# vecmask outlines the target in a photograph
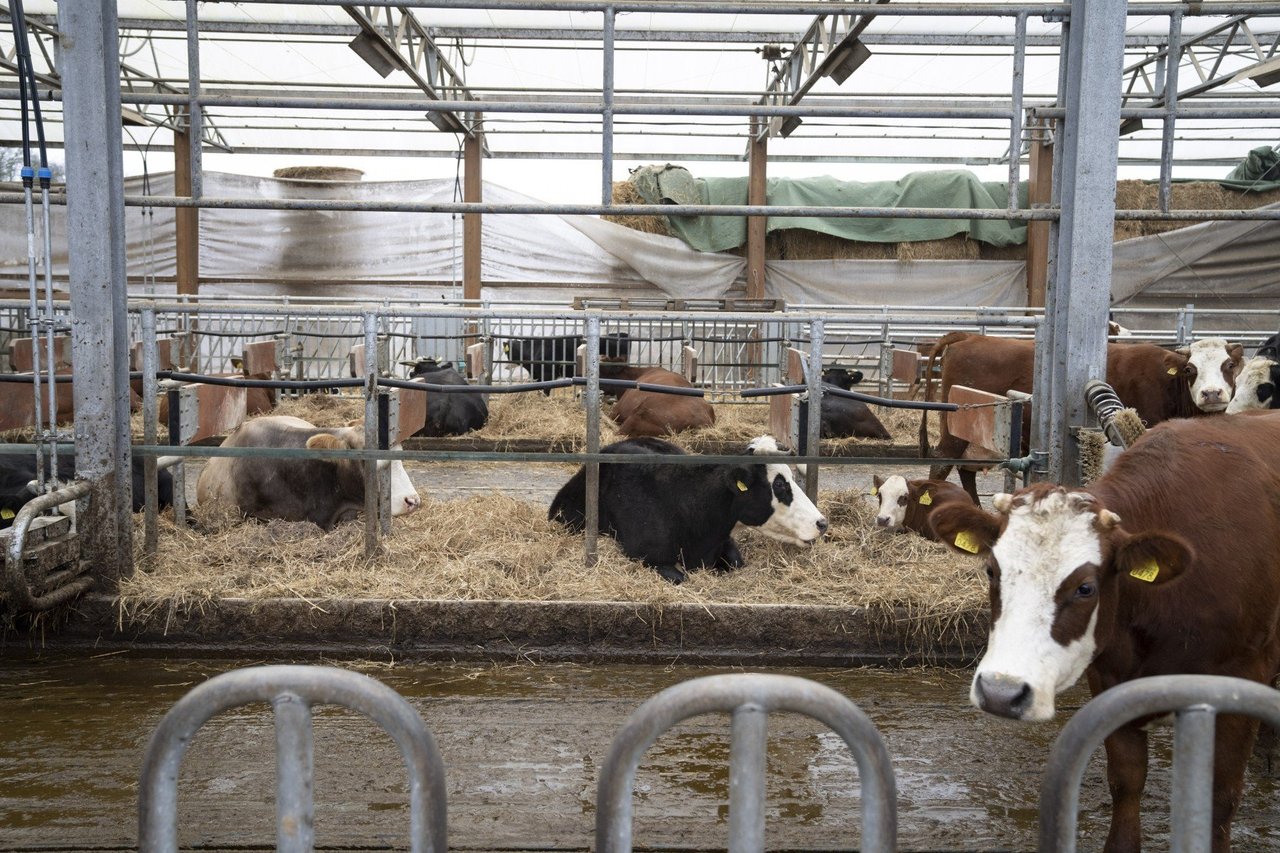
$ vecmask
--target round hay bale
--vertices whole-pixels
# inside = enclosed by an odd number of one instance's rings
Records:
[[[666,236],[671,236],[665,216],[660,215],[650,216],[628,216],[605,214],[601,218],[606,221],[612,222],[638,231]],[[612,186],[612,203],[631,205],[646,203],[630,180],[614,182]]]
[[[273,177],[283,179],[321,181],[346,181],[353,182],[361,180],[364,172],[359,169],[347,167],[327,166],[294,166],[279,168],[273,171]]]

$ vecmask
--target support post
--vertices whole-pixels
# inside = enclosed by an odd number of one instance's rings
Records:
[[[481,298],[482,215],[478,213],[468,213],[463,215],[463,300],[474,300],[478,302]],[[482,181],[483,137],[478,130],[464,138],[464,202],[478,203],[483,201]],[[479,127],[481,116],[476,114],[476,127]]]
[[[765,295],[765,276],[767,216],[748,216],[747,221],[747,288],[746,295],[748,299],[763,299]],[[762,205],[767,203],[767,135],[760,132],[763,128],[759,126],[761,121],[758,117],[752,121],[752,131],[748,142],[749,162],[748,205]]]
[[[1051,200],[1053,165],[1053,146],[1051,141],[1052,125],[1046,120],[1042,120],[1029,128],[1031,135],[1029,167],[1028,203],[1031,208],[1047,207]],[[1028,223],[1027,255],[1026,260],[1027,307],[1042,308],[1045,304],[1051,222],[1043,220],[1036,220]]]
[[[132,570],[132,528],[129,467],[129,347],[126,308],[125,221],[122,156],[117,9],[114,2],[100,3],[68,3],[58,4],[67,178],[67,227],[72,318],[72,351],[77,379],[73,384],[78,475],[91,482],[87,512],[77,525],[85,539],[85,550],[101,576],[114,581]]]
[[[1051,239],[1056,249],[1047,291],[1045,324],[1037,342],[1036,377],[1036,446],[1047,453],[1045,475],[1056,483],[1079,484],[1079,449],[1073,430],[1090,422],[1083,389],[1090,379],[1105,379],[1107,318],[1110,301],[1119,120],[1126,4],[1123,0],[1072,0],[1069,22],[1064,23],[1066,48],[1059,103],[1065,104],[1067,114],[1058,132],[1056,199],[1062,212]]]
[[[178,294],[197,295],[199,286],[199,209],[179,207],[175,211],[176,264],[176,286]],[[189,125],[178,125],[187,129],[176,130],[174,134],[174,194],[180,197],[192,197],[191,155]],[[179,119],[187,112],[179,107]]]

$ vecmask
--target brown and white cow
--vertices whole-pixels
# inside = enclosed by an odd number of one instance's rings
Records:
[[[1240,370],[1243,348],[1219,338],[1202,340],[1175,351],[1147,343],[1108,343],[1106,379],[1126,406],[1133,408],[1149,427],[1170,419],[1224,411],[1234,389],[1234,376]],[[932,377],[935,359],[942,358],[940,399],[946,399],[952,385],[963,385],[1002,395],[1011,390],[1031,393],[1034,374],[1034,341],[956,333],[941,337],[930,354],[927,376]],[[964,458],[968,443],[950,434],[945,412],[940,414],[940,440],[932,455],[948,458]],[[961,468],[960,479],[966,490],[977,500],[975,468]],[[920,440],[921,454],[928,456],[927,413],[921,421]],[[946,479],[951,467],[935,465],[930,471],[930,479]],[[1026,407],[1023,421],[1024,453],[1031,426],[1031,413]],[[932,399],[932,381],[926,382],[926,400]]]
[[[364,508],[365,493],[363,463],[355,459],[294,459],[251,457],[214,457],[203,467],[197,482],[197,503],[202,505],[215,504],[237,508],[244,516],[266,520],[311,521],[327,531],[340,522],[355,518]],[[357,421],[347,427],[321,428],[293,416],[268,416],[246,421],[222,443],[222,447],[256,447],[348,450],[365,447],[363,426]],[[390,474],[392,516],[414,513],[422,503],[400,460],[379,460],[378,467]]]
[[[705,398],[670,394],[634,388],[623,391],[608,415],[618,424],[620,433],[629,437],[659,437],[682,431],[715,425],[715,411]],[[601,365],[602,378],[632,380],[642,383],[687,388],[695,387],[680,374],[660,367],[617,367]]]
[[[909,530],[933,541],[938,541],[928,523],[929,516],[936,508],[949,501],[958,500],[967,504],[973,504],[973,500],[964,489],[947,481],[924,479],[907,479],[900,475],[892,475],[883,479],[874,474],[871,495],[878,497],[877,527],[887,532],[898,533]]]
[[[972,682],[971,702],[989,713],[1021,720],[1048,720],[1055,714],[1055,696],[1086,674],[1092,694],[1138,677],[1187,673],[1235,676],[1270,685],[1280,667],[1280,494],[1280,415],[1267,412],[1228,417],[1173,420],[1148,431],[1086,490],[1040,484],[993,499],[996,514],[956,502],[937,508],[930,520],[937,535],[954,549],[987,557],[992,625],[987,648]],[[1107,853],[1140,850],[1139,805],[1147,770],[1147,734],[1142,726],[1131,723],[1106,738],[1107,771],[1114,804]],[[1258,725],[1244,717],[1224,715],[1217,719],[1213,797],[1214,850],[1223,853],[1230,848],[1230,824],[1242,792],[1244,769]]]

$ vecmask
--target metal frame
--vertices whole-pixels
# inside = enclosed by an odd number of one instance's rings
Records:
[[[1117,685],[1096,696],[1073,715],[1056,739],[1045,772],[1040,799],[1040,853],[1075,853],[1080,784],[1091,757],[1111,733],[1135,719],[1176,712],[1171,790],[1171,852],[1190,853],[1211,849],[1214,725],[1217,714],[1237,714],[1258,718],[1280,729],[1280,692],[1262,684],[1238,678],[1204,675],[1170,675],[1138,679]]]
[[[447,792],[443,761],[430,732],[412,706],[395,691],[369,676],[331,667],[284,665],[252,667],[218,675],[191,690],[164,715],[148,743],[139,777],[138,816],[139,850],[143,853],[175,853],[177,849],[177,786],[182,759],[193,736],[209,719],[225,710],[255,702],[270,702],[276,719],[277,811],[277,850],[287,853],[309,853],[314,845],[312,785],[313,767],[312,705],[337,704],[357,711],[379,725],[395,742],[408,771],[410,816],[410,849],[416,853],[447,853]]]
[[[598,853],[629,853],[632,849],[632,802],[636,773],[644,753],[663,733],[687,718],[713,712],[728,712],[732,718],[727,849],[733,853],[760,853],[764,850],[767,723],[770,712],[802,713],[823,723],[842,737],[857,763],[861,795],[862,834],[857,844],[849,844],[869,853],[887,853],[896,849],[896,784],[891,761],[884,740],[871,721],[853,702],[835,691],[806,679],[784,675],[731,674],[692,679],[665,690],[642,703],[615,736],[601,770],[597,789],[595,846]]]

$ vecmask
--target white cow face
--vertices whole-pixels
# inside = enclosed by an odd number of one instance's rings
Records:
[[[910,499],[910,488],[905,478],[900,475],[892,475],[882,481],[878,476],[873,476],[873,483],[879,504],[876,522],[877,527],[891,533],[902,532]]]
[[[1054,717],[1056,695],[1079,679],[1111,634],[1120,583],[1162,583],[1177,576],[1190,560],[1189,547],[1177,537],[1155,532],[1132,536],[1119,529],[1120,517],[1101,507],[1091,494],[1040,484],[1013,495],[996,495],[993,502],[1000,515],[992,515],[972,506],[960,504],[938,507],[932,521],[943,541],[962,551],[987,555],[993,621],[986,650],[971,685],[970,700],[983,711],[1020,720],[1043,721]]]
[[[1226,410],[1226,414],[1233,414],[1253,409],[1270,409],[1276,393],[1276,373],[1280,373],[1280,365],[1268,358],[1256,356],[1246,363],[1237,378],[1235,392]]]
[[[765,464],[772,493],[772,511],[768,519],[757,528],[772,538],[798,545],[813,545],[828,529],[829,523],[803,490],[796,482],[791,467],[785,464]],[[762,436],[755,439],[749,444],[748,453],[755,455],[784,455],[772,437]]]
[[[1210,338],[1194,342],[1188,347],[1180,348],[1178,352],[1189,357],[1185,371],[1194,405],[1204,412],[1221,412],[1225,410],[1232,398],[1235,387],[1235,378],[1243,365],[1243,347],[1239,344],[1229,344],[1224,338]]]
[[[419,509],[421,505],[421,499],[400,460],[378,460],[379,471],[389,470],[391,493],[391,505],[393,517],[411,514]],[[402,449],[401,445],[396,445],[391,449],[398,450]]]

